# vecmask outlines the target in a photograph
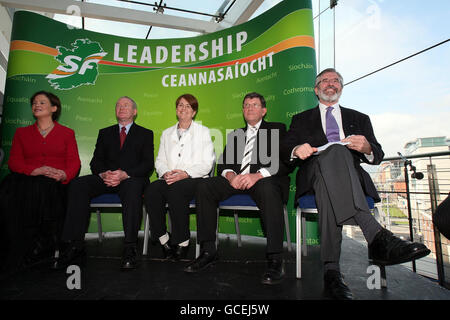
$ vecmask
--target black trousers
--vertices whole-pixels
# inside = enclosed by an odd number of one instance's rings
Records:
[[[325,262],[339,262],[341,250],[342,236],[342,225],[355,225],[357,224],[354,218],[356,214],[361,213],[371,215],[359,176],[354,166],[353,158],[349,150],[344,146],[336,145],[330,147],[318,156],[312,159],[314,163],[311,171],[304,174],[311,175],[319,216],[319,224],[321,240],[321,259]]]
[[[90,200],[94,197],[106,193],[118,193],[122,203],[122,219],[125,236],[124,242],[127,244],[133,244],[137,243],[137,238],[142,218],[142,200],[143,191],[148,183],[148,178],[140,178],[132,177],[122,181],[117,187],[110,187],[106,186],[101,178],[96,175],[89,175],[74,179],[69,186],[67,213],[61,240],[65,241],[76,240],[74,241],[84,240],[84,236],[88,226],[90,211]]]
[[[166,203],[168,205],[171,222],[171,244],[178,244],[190,239],[189,222],[189,215],[190,211],[189,206],[190,201],[194,198],[196,186],[202,178],[186,178],[169,185],[163,180],[157,180],[148,185],[144,193],[144,202],[149,216],[149,220],[152,239],[156,240],[167,232],[166,223]]]
[[[215,242],[216,238],[217,216],[217,210],[219,202],[235,194],[249,194],[255,202],[260,210],[261,217],[263,226],[265,229],[267,241],[266,253],[269,255],[282,253],[283,249],[284,224],[283,221],[283,192],[289,184],[289,179],[287,176],[283,177],[269,177],[260,179],[252,188],[244,191],[235,189],[231,186],[226,178],[219,176],[210,178],[204,179],[198,184],[196,192],[197,230],[198,239],[200,243],[209,242]]]

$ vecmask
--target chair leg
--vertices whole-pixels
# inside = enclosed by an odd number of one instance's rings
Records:
[[[288,247],[288,251],[290,252],[292,251],[292,247],[290,233],[289,223],[287,209],[286,204],[283,209],[284,213],[284,217],[285,225],[286,235]]]
[[[382,288],[387,288],[387,283],[386,274],[385,265],[379,265],[380,269],[381,285]]]
[[[306,218],[303,216],[301,217],[302,221],[302,247],[303,255],[306,256],[307,256],[307,247],[306,230]]]
[[[216,234],[216,249],[218,248],[219,244],[219,216],[220,210],[221,209],[217,208],[217,217]]]
[[[148,215],[145,211],[145,209],[143,210],[144,220],[144,236],[143,251],[143,255],[147,255],[148,251],[149,233],[149,219]]]
[[[197,241],[196,244],[196,249],[195,258],[198,258],[200,254],[200,245]]]
[[[301,277],[301,258],[302,260],[301,237],[302,223],[301,210],[300,208],[297,208],[296,215],[296,276],[299,280]]]
[[[240,230],[238,216],[238,215],[235,210],[234,212],[235,226],[235,228],[237,237],[238,247],[242,247],[242,244]]]
[[[96,212],[97,219],[98,231],[98,241],[101,242],[102,242],[103,238],[102,227],[101,218],[100,209],[97,209]]]

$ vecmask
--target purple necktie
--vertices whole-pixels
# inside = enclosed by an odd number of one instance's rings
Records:
[[[326,135],[329,142],[333,142],[340,141],[340,139],[339,128],[335,118],[332,114],[333,107],[328,107],[326,113]]]

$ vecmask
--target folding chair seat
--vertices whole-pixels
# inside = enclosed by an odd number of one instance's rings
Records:
[[[254,201],[249,194],[238,194],[232,196],[225,200],[220,202],[217,210],[218,218],[220,209],[227,210],[233,210],[234,217],[235,223],[235,227],[237,236],[238,246],[241,247],[242,245],[240,230],[239,225],[238,215],[237,211],[241,210],[250,211],[259,211],[259,209]],[[285,227],[287,241],[288,247],[288,251],[291,251],[291,245],[289,224],[286,203],[283,207]]]
[[[298,199],[298,204],[296,212],[296,277],[301,279],[301,263],[302,251],[304,256],[308,255],[307,254],[306,235],[306,215],[318,214],[316,203],[315,195],[304,195]],[[374,209],[374,199],[366,195],[366,199],[370,210]],[[383,284],[383,274],[385,282],[385,277],[384,266],[380,266],[381,268],[382,282]]]
[[[95,209],[97,219],[98,235],[98,241],[102,243],[103,237],[101,218],[101,213],[100,208],[122,208],[120,197],[115,193],[105,193],[91,199],[90,206],[91,208]]]

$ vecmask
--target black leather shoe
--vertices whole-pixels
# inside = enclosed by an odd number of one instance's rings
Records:
[[[285,274],[284,265],[284,263],[282,259],[269,259],[267,263],[267,268],[261,280],[263,284],[271,285],[280,283],[283,279]]]
[[[206,251],[203,251],[197,259],[196,259],[184,268],[184,271],[190,273],[195,273],[201,271],[214,264],[218,257],[217,253],[212,254]]]
[[[137,254],[136,251],[136,247],[132,246],[131,247],[127,247],[124,249],[124,253],[122,259],[121,270],[131,270],[136,268],[137,266],[136,258]]]
[[[164,258],[167,259],[173,259],[174,257],[174,251],[172,247],[170,246],[168,242],[163,245],[161,245],[163,252]]]
[[[68,249],[63,252],[59,258],[55,259],[55,260],[51,267],[52,269],[59,270],[66,268],[70,265],[82,265],[85,263],[86,253],[84,248],[85,247],[81,248],[74,246],[69,246]]]
[[[342,275],[339,271],[333,270],[327,270],[324,276],[324,292],[326,296],[332,299],[337,300],[353,300],[353,295],[351,291],[345,283]]]
[[[383,228],[376,234],[375,238],[368,247],[369,255],[369,259],[373,260],[373,262],[383,265],[391,265],[403,263],[424,257],[431,252],[424,244],[403,240],[397,237],[391,232],[388,230]]]
[[[178,245],[173,248],[173,258],[171,258],[175,261],[179,261],[181,259],[185,259],[189,250],[189,246],[180,246]]]

